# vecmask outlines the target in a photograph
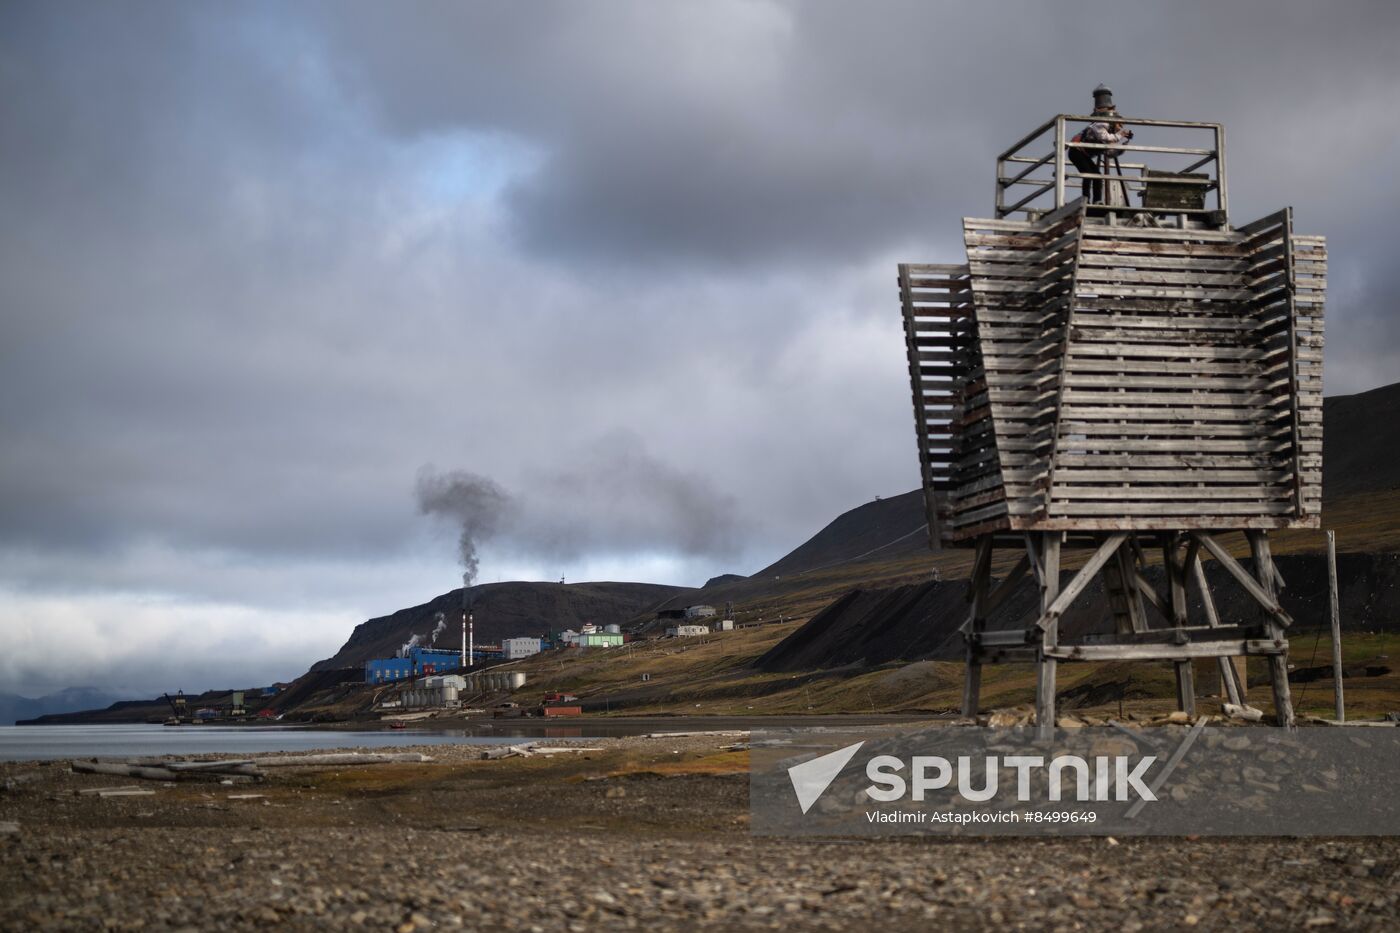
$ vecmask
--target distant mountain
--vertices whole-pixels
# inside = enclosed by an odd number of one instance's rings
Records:
[[[840,515],[805,542],[779,560],[753,575],[754,579],[768,579],[801,572],[807,572],[836,564],[868,558],[880,562],[906,553],[927,552],[929,544],[921,490],[914,490],[897,496],[867,502]]]
[[[466,594],[473,607],[475,641],[479,644],[498,643],[502,638],[520,636],[544,636],[550,632],[587,624],[622,624],[674,598],[697,591],[693,589],[657,584],[604,582],[569,584],[525,582],[505,582],[473,586]],[[436,613],[442,612],[448,625],[435,644],[448,650],[460,651],[463,590],[459,588],[425,603],[359,624],[337,654],[312,666],[312,672],[354,667],[369,659],[392,656],[415,634],[428,641],[434,628]]]
[[[1324,431],[1323,489],[1324,500],[1358,493],[1381,492],[1400,488],[1400,382],[1358,394],[1325,398],[1323,407]]]
[[[116,695],[92,687],[70,687],[35,699],[7,693],[0,693],[0,725],[13,725],[16,721],[36,718],[40,716],[106,707],[119,699]]]

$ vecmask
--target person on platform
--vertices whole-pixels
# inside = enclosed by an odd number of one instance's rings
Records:
[[[1069,158],[1079,172],[1084,174],[1107,175],[1107,159],[1121,154],[1122,150],[1112,149],[1085,149],[1075,144],[1082,143],[1109,145],[1125,143],[1133,138],[1133,130],[1124,128],[1123,124],[1111,118],[1119,115],[1112,97],[1112,90],[1101,83],[1093,92],[1094,104],[1093,116],[1101,119],[1091,123],[1073,137],[1067,147]],[[1105,187],[1103,178],[1083,178],[1082,183],[1082,193],[1087,202],[1093,204],[1105,203]]]

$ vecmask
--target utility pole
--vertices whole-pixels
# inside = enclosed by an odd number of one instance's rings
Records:
[[[1335,717],[1338,722],[1345,721],[1344,697],[1338,586],[1336,564],[1335,531],[1328,531],[1328,566],[1333,669],[1334,679]]]

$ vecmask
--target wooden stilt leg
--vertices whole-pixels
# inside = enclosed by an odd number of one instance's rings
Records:
[[[1055,725],[1055,704],[1054,699],[1056,679],[1056,659],[1045,656],[1042,651],[1038,659],[1036,697],[1036,708],[1037,738],[1048,739],[1053,737]]]
[[[1248,701],[1248,679],[1247,660],[1244,656],[1221,660],[1228,660],[1230,672],[1239,697],[1238,703],[1244,706]]]
[[[1177,700],[1178,708],[1192,718],[1196,716],[1195,699],[1194,674],[1191,660],[1175,661]]]
[[[1167,582],[1169,607],[1178,645],[1187,643],[1185,629],[1187,622],[1186,581],[1185,572],[1188,564],[1195,564],[1199,547],[1194,541],[1188,546],[1186,556],[1181,556],[1181,540],[1173,540],[1163,547],[1163,564]],[[1193,663],[1188,659],[1175,662],[1177,708],[1192,717],[1196,715]]]
[[[1269,655],[1270,676],[1277,724],[1281,726],[1290,727],[1294,726],[1294,714],[1291,704],[1291,695],[1287,677],[1287,655]]]
[[[985,610],[988,594],[992,547],[992,535],[986,535],[978,543],[971,582],[971,608],[966,632],[967,648],[965,682],[962,700],[963,716],[973,717],[977,715],[980,699],[980,686],[982,673],[980,635],[985,627]]]
[[[1217,658],[1222,690],[1222,698],[1233,704],[1242,705],[1246,697],[1246,687],[1243,668],[1244,658]],[[1194,574],[1208,625],[1212,628],[1218,628],[1221,624],[1198,553],[1189,570]]]
[[[969,645],[966,665],[965,680],[962,702],[962,714],[966,717],[973,717],[977,715],[980,700],[981,664],[976,654],[977,649]]]
[[[1047,739],[1053,737],[1056,719],[1055,711],[1056,659],[1046,655],[1046,651],[1055,648],[1058,643],[1058,620],[1052,617],[1044,633],[1038,658],[1036,704],[1037,737]],[[1042,571],[1041,580],[1041,611],[1044,616],[1059,595],[1059,572],[1061,535],[1057,531],[1041,535],[1040,547]]]
[[[1294,725],[1294,714],[1291,703],[1291,694],[1287,676],[1287,654],[1277,654],[1268,656],[1270,676],[1277,722],[1281,726],[1290,727]],[[1273,600],[1277,601],[1277,589],[1270,548],[1266,533],[1262,531],[1250,531],[1247,535],[1251,548],[1256,579],[1267,596]],[[1272,638],[1281,640],[1283,636],[1282,628],[1274,616],[1266,616],[1266,623]]]

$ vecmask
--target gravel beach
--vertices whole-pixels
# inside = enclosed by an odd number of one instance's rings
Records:
[[[449,928],[527,930],[662,929],[845,929],[874,922],[885,930],[928,929],[931,923],[968,928],[1075,929],[1286,928],[1323,927],[1393,929],[1400,920],[1400,843],[1392,839],[1146,839],[811,841],[755,838],[748,833],[746,755],[730,738],[694,736],[591,741],[596,751],[482,762],[479,747],[424,747],[434,761],[353,767],[273,769],[260,784],[141,783],[155,793],[104,798],[75,791],[133,783],[108,776],[70,773],[65,763],[5,765],[0,819],[0,927],[7,929],[388,929],[403,931]]]

